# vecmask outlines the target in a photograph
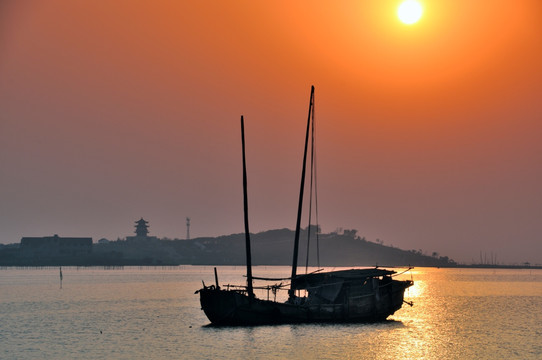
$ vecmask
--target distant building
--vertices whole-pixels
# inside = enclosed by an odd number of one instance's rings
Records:
[[[135,232],[136,236],[130,236],[126,237],[127,242],[128,241],[141,240],[157,240],[157,237],[152,236],[148,236],[149,231],[148,228],[149,228],[148,221],[145,221],[142,217],[141,219],[135,222],[135,228],[136,228]]]
[[[149,233],[148,228],[148,222],[141,218],[140,220],[136,221],[136,231],[135,229],[136,236],[141,237],[147,237],[148,233]]]
[[[22,237],[20,245],[20,250],[22,255],[33,256],[53,257],[66,256],[78,256],[90,254],[92,251],[92,238],[86,237],[82,238],[82,237],[75,238],[71,237],[59,237],[56,233],[54,236],[40,237]]]

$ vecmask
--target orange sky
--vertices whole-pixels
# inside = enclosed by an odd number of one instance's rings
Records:
[[[131,235],[133,222],[142,216],[150,222],[151,235],[184,238],[184,217],[192,217],[192,236],[212,236],[243,231],[239,115],[246,115],[251,231],[294,226],[306,114],[310,85],[315,84],[318,153],[320,222],[325,232],[341,227],[358,229],[360,235],[405,249],[433,250],[461,261],[479,260],[479,251],[498,253],[498,261],[542,263],[542,199],[540,185],[542,178],[542,4],[537,0],[454,0],[422,1],[425,12],[420,22],[409,27],[398,22],[395,12],[400,0],[326,1],[135,1],[79,2],[64,0],[24,1],[7,0],[0,3],[0,229],[0,243],[18,242],[22,236],[60,235],[116,238]]]

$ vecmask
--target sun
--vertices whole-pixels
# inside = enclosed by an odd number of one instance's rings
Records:
[[[421,17],[423,12],[423,8],[419,2],[415,0],[405,0],[398,6],[397,14],[401,22],[405,24],[410,25],[416,23]]]

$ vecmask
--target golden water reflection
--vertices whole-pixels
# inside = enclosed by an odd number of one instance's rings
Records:
[[[3,358],[33,359],[38,358],[72,358],[101,359],[109,357],[135,358],[230,359],[235,358],[260,359],[542,359],[542,270],[502,270],[417,268],[400,275],[400,279],[414,279],[414,285],[405,293],[405,300],[415,302],[413,307],[405,305],[385,322],[372,324],[307,324],[249,327],[209,327],[195,291],[201,287],[201,281],[214,282],[213,267],[178,267],[174,268],[128,268],[117,270],[66,268],[63,289],[58,289],[58,268],[36,270],[20,269],[0,270],[0,312],[3,316],[0,328],[0,338],[18,339],[2,343]],[[244,282],[244,269],[240,267],[218,267],[219,278],[223,284]],[[289,267],[255,267],[255,274],[268,274],[274,277],[289,276]]]
[[[510,347],[518,347],[518,353],[527,350],[536,358],[542,355],[542,346],[534,347],[533,334],[540,330],[542,298],[542,271],[465,269],[429,269],[413,269],[414,285],[405,292],[405,300],[415,302],[413,307],[406,305],[392,316],[390,321],[382,330],[370,333],[369,347],[367,347],[367,334],[363,332],[359,334],[359,352],[362,358],[387,359],[463,359],[472,358],[481,359],[504,358],[510,353]]]

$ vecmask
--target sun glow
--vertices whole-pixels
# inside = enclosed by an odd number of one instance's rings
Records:
[[[410,25],[416,23],[421,17],[423,12],[423,8],[419,2],[415,0],[404,0],[400,5],[397,10],[397,14],[401,22],[405,24]]]

